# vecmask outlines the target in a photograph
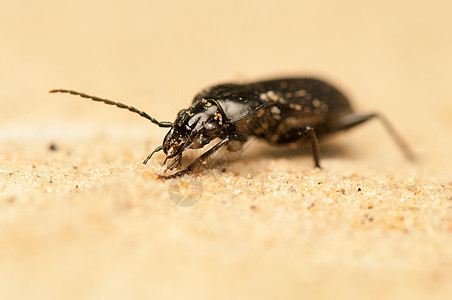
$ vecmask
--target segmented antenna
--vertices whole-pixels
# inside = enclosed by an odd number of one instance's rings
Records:
[[[140,116],[145,118],[149,120],[160,127],[172,127],[173,123],[171,122],[161,122],[153,118],[143,111],[141,111],[131,106],[126,105],[122,103],[109,100],[110,99],[105,99],[94,96],[88,95],[84,93],[81,93],[76,91],[63,89],[57,89],[49,91],[49,93],[68,93],[72,95],[77,95],[83,98],[86,98],[94,101],[101,102],[102,102],[109,105],[114,105],[118,107],[123,109],[127,109],[132,112],[139,114]]]

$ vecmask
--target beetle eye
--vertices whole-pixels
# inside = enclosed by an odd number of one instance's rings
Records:
[[[164,139],[163,144],[166,144],[172,135],[174,131],[174,127],[172,127],[168,133],[166,135]]]

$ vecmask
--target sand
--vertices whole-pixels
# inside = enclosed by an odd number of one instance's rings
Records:
[[[53,0],[33,3],[9,3],[0,13],[2,44],[0,55],[0,299],[201,299],[224,298],[284,299],[288,298],[449,299],[452,295],[452,95],[450,85],[452,74],[451,2],[432,1],[367,4],[355,1],[302,4],[288,1],[251,3],[195,1],[163,4],[140,1],[125,5],[104,1],[64,4]],[[140,162],[161,143],[166,131],[133,114],[71,96],[47,94],[53,88],[70,88],[131,104],[162,120],[172,121],[180,109],[188,106],[196,91],[218,82],[255,80],[283,75],[315,75],[332,81],[349,95],[357,110],[383,112],[412,147],[418,158],[417,163],[407,161],[377,120],[331,138],[321,145],[323,170],[315,169],[308,149],[275,149],[253,139],[239,156],[220,152],[201,172],[173,181],[158,180],[164,158],[160,152],[145,166]],[[186,163],[199,155],[199,151],[188,155]]]

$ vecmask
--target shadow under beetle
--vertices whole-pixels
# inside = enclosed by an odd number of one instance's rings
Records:
[[[159,126],[170,128],[163,141],[142,163],[147,163],[153,154],[163,150],[166,156],[163,166],[170,159],[174,159],[166,168],[172,170],[181,166],[183,151],[202,148],[218,137],[220,141],[196,159],[186,168],[170,175],[159,175],[160,178],[171,179],[193,172],[220,148],[225,147],[230,151],[238,151],[250,136],[260,138],[274,145],[286,145],[305,142],[310,143],[315,166],[320,168],[320,156],[318,139],[336,132],[348,129],[375,118],[379,119],[409,160],[415,158],[404,141],[383,115],[374,112],[366,113],[355,112],[347,99],[338,89],[323,81],[311,78],[287,78],[242,84],[227,83],[213,86],[203,90],[195,96],[190,107],[179,111],[174,122],[160,122],[146,113],[128,105],[70,90],[59,89],[50,91],[50,93],[68,93],[122,108],[138,114]]]

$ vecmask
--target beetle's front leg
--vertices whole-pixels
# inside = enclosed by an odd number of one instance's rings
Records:
[[[182,154],[179,154],[178,156],[174,158],[174,159],[169,166],[168,165],[165,171],[166,173],[166,170],[171,170],[175,168],[179,168],[181,166],[182,162]]]
[[[204,162],[213,154],[222,147],[226,145],[230,142],[230,139],[231,138],[227,137],[221,141],[210,149],[201,155],[194,161],[185,169],[170,175],[158,175],[158,178],[163,179],[170,179],[182,176],[186,174],[190,173],[200,166]]]

